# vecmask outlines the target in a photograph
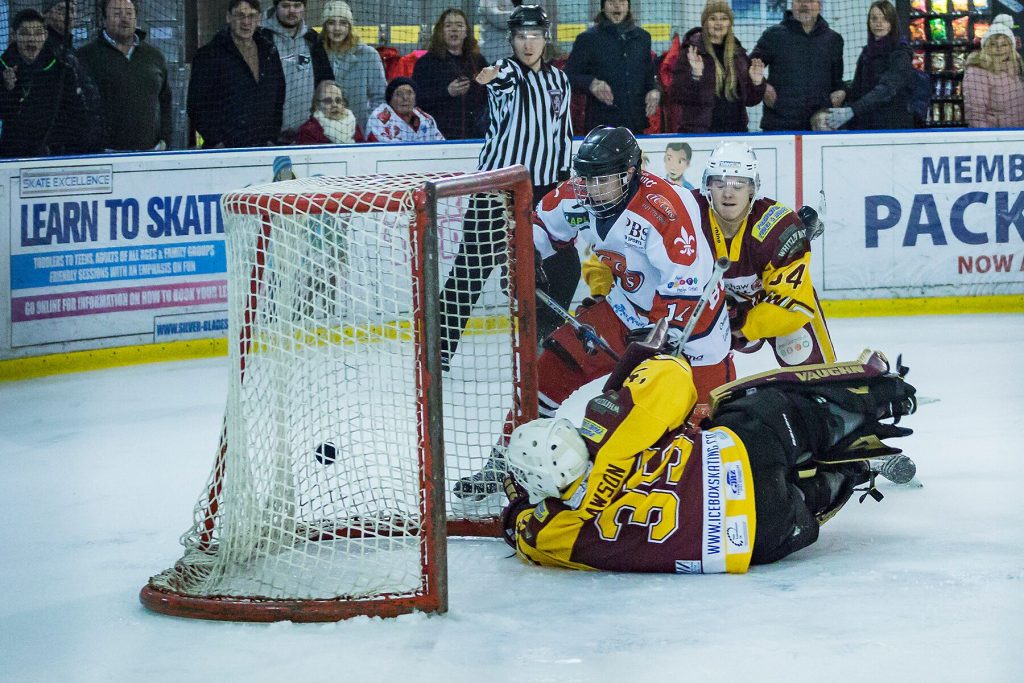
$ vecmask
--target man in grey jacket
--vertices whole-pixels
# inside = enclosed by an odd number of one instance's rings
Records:
[[[299,127],[308,119],[315,87],[321,81],[335,79],[331,67],[317,33],[305,24],[306,0],[275,0],[264,25],[277,47],[285,77],[286,90],[281,137],[282,142],[289,143],[293,140]]]
[[[781,22],[765,30],[751,54],[752,59],[759,58],[769,67],[768,84],[764,97],[764,112],[761,125],[763,131],[811,131],[811,117],[819,109],[839,106],[843,98],[843,39],[820,15],[822,0],[791,0],[792,9],[786,12]]]

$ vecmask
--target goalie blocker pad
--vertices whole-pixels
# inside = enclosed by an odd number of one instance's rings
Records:
[[[881,439],[910,435],[912,430],[897,426],[902,416],[914,413],[917,407],[916,388],[903,379],[909,370],[897,360],[896,373],[891,372],[887,358],[880,352],[865,350],[856,361],[807,365],[775,370],[740,379],[717,388],[710,395],[712,421],[728,404],[770,388],[831,404],[850,414],[863,417],[861,424],[844,430],[837,441],[825,454],[817,453],[814,458],[820,463],[837,464],[901,453],[901,449],[884,444]],[[893,424],[883,424],[878,421],[893,417]]]

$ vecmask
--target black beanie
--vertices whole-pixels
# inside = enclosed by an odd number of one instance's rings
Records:
[[[415,85],[412,79],[407,77],[396,77],[389,82],[386,88],[385,95],[385,103],[390,104],[390,100],[396,89],[403,85],[409,85],[415,92]]]

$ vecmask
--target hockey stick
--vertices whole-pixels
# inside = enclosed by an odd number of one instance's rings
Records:
[[[545,292],[539,288],[535,290],[537,297],[554,312],[564,319],[576,332],[585,344],[601,349],[617,362],[621,357],[613,350],[607,341],[602,338],[592,326],[580,322]]]
[[[675,355],[683,356],[683,346],[688,342],[699,319],[731,263],[727,256],[722,256],[716,260],[712,274],[683,329],[681,337],[674,345]]]

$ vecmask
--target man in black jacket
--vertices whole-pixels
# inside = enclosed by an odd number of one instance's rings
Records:
[[[595,25],[577,36],[565,68],[574,91],[588,93],[584,130],[592,130],[595,126],[627,127],[636,134],[642,133],[648,126],[648,117],[654,112],[660,101],[651,51],[651,35],[636,24],[631,13],[629,0],[601,0],[601,10],[595,19]]]
[[[752,59],[759,58],[769,67],[768,84],[764,97],[764,112],[760,128],[765,131],[792,131],[811,130],[811,117],[818,109],[840,106],[843,96],[843,38],[829,27],[828,23],[820,16],[821,0],[791,0],[791,10],[786,12],[781,22],[765,30],[751,54]]]
[[[187,101],[189,117],[203,139],[203,148],[267,146],[275,144],[281,129],[283,107],[285,98],[285,80],[278,52],[272,40],[259,29],[260,7],[258,0],[231,0],[228,7],[226,27],[196,53],[193,63]]]
[[[43,14],[28,8],[17,13],[11,22],[13,40],[0,59],[0,157],[46,156],[93,152],[99,112],[89,96],[88,79],[73,52],[60,50],[48,39]]]
[[[104,0],[102,6],[105,28],[96,39],[80,49],[79,58],[99,89],[103,118],[101,145],[106,150],[142,150],[165,149],[172,139],[172,105],[165,57],[158,49],[144,42],[145,32],[136,29],[136,8],[133,0]]]

